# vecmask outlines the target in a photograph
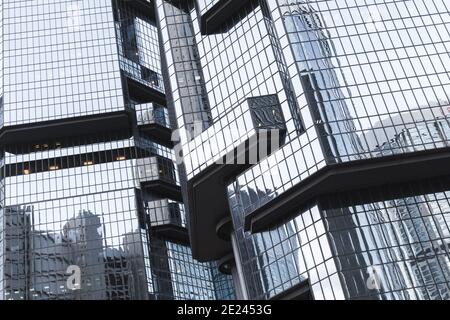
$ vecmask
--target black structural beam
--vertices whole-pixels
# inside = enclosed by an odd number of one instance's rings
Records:
[[[348,162],[327,166],[290,189],[252,212],[245,216],[245,229],[254,232],[260,232],[268,229],[284,219],[288,219],[298,214],[301,207],[320,196],[346,192],[358,191],[371,188],[398,189],[400,188],[390,188],[394,183],[398,185],[425,179],[450,175],[450,148],[443,148],[430,150]]]
[[[188,181],[187,186],[187,204],[189,212],[189,227],[192,251],[194,258],[200,261],[207,261],[218,260],[227,255],[231,250],[231,245],[226,233],[232,228],[232,223],[230,217],[230,210],[228,205],[227,186],[230,180],[250,167],[250,155],[259,154],[258,150],[265,145],[264,150],[272,153],[278,147],[271,144],[271,140],[270,135],[262,136],[257,131],[255,139],[248,139],[241,144],[222,158],[222,164],[215,163],[210,166]],[[242,164],[238,164],[239,160],[244,160]],[[280,139],[284,139],[283,135]]]
[[[124,73],[124,75],[126,78],[126,83],[128,91],[129,96],[134,99],[139,101],[146,102],[154,102],[161,105],[166,105],[166,99],[165,94],[157,90],[143,84],[133,79]]]
[[[121,0],[122,2],[127,4],[132,7],[138,11],[142,14],[149,18],[153,21],[155,21],[155,10],[153,1],[141,0]]]
[[[152,180],[150,181],[141,182],[142,187],[149,191],[164,197],[169,197],[169,198],[180,202],[183,201],[182,196],[181,187],[175,184],[175,182],[170,182],[162,180]]]
[[[187,186],[188,192],[189,222],[190,238],[193,256],[200,261],[207,261],[218,260],[230,253],[232,250],[230,242],[222,239],[216,232],[217,225],[229,215],[229,208],[226,187],[227,179],[237,172],[242,171],[243,167],[231,165],[222,165],[214,164],[189,181]]]
[[[56,137],[60,138],[93,134],[97,133],[122,130],[131,128],[131,114],[124,109],[123,111],[76,117],[46,121],[34,123],[30,123],[22,125],[8,126],[3,127],[0,131],[0,144],[5,145],[25,143],[31,143],[50,139],[52,140]]]
[[[201,33],[205,35],[217,33],[222,31],[224,25],[228,22],[233,20],[232,16],[238,12],[248,5],[253,2],[249,0],[220,0],[204,14],[200,18],[200,23]]]
[[[152,123],[143,125],[139,125],[139,129],[141,133],[143,133],[148,136],[154,141],[158,143],[168,147],[171,148],[173,147],[173,143],[171,139],[172,135],[172,130],[160,124],[155,122],[156,123]]]
[[[187,229],[173,224],[164,224],[166,225],[152,226],[151,227],[152,231],[154,232],[161,237],[178,242],[183,244],[188,245],[190,244],[189,235]]]

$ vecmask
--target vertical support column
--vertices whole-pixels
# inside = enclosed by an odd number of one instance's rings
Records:
[[[233,230],[230,235],[234,257],[235,257],[235,266],[232,271],[233,280],[235,284],[236,292],[237,299],[242,300],[249,300],[247,287],[245,281],[243,270],[241,263],[241,258],[238,246],[236,237]]]
[[[203,71],[200,62],[195,36],[193,21],[191,16],[195,11],[193,2],[189,1],[181,3],[171,3],[161,0],[156,1],[158,22],[160,26],[161,34],[162,53],[166,58],[167,65],[166,76],[167,85],[166,89],[171,91],[171,96],[174,102],[168,102],[169,108],[173,108],[177,121],[177,128],[186,130],[189,138],[193,138],[211,125],[212,117],[204,83]],[[183,139],[184,135],[180,137],[183,143]]]

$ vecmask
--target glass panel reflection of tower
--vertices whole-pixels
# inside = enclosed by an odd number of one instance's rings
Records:
[[[300,2],[297,7],[293,6],[287,9],[283,17],[288,35],[299,71],[307,102],[310,106],[313,119],[316,123],[319,134],[322,138],[330,162],[341,161],[348,159],[358,159],[363,147],[356,133],[356,129],[349,111],[336,73],[336,69],[332,61],[334,47],[332,42],[326,35],[318,13],[312,7]],[[346,79],[342,75],[341,79]]]
[[[0,90],[1,144],[0,181],[0,298],[21,300],[58,299],[180,299],[187,298],[176,291],[171,283],[187,276],[193,278],[189,299],[217,299],[213,275],[217,271],[212,263],[201,263],[191,258],[182,201],[179,191],[179,178],[170,141],[171,126],[166,108],[158,34],[151,1],[98,0],[54,0],[36,3],[10,0],[0,2],[0,57],[1,63]],[[161,212],[170,212],[172,220],[155,221],[159,216],[150,214],[155,202],[161,205]],[[181,249],[184,254],[176,259],[181,263],[177,268],[169,268],[169,259]],[[161,225],[177,232],[162,232]],[[169,286],[159,286],[165,280]]]
[[[193,255],[203,261],[218,259],[232,261],[231,272],[239,297],[245,299],[449,299],[450,278],[448,253],[450,172],[449,167],[449,42],[448,4],[443,0],[354,1],[218,0],[180,2],[156,0],[164,52],[168,68],[166,87],[174,94],[167,103],[180,128],[187,126],[191,109],[182,80],[185,71],[180,61],[179,30],[189,29],[189,35],[183,34],[183,46],[190,45],[195,55],[195,72],[201,75],[196,83],[204,89],[194,94],[210,112],[210,120],[196,136],[181,136],[180,146],[184,156],[186,210],[189,214]],[[250,108],[262,97],[272,97],[281,112],[277,125],[285,129],[280,146],[245,166],[221,166],[220,159],[239,152],[239,146],[249,146],[257,134]]]

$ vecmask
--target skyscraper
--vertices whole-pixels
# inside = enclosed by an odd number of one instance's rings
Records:
[[[218,276],[217,262],[199,262],[192,258],[187,232],[178,171],[170,138],[172,126],[168,116],[160,53],[159,37],[153,2],[141,0],[53,0],[36,2],[6,0],[0,2],[0,126],[0,299],[206,299],[231,298],[235,295],[228,275]]]
[[[218,0],[177,1],[155,0],[160,33],[169,113],[176,121],[179,141],[176,147],[194,258],[204,261],[219,260],[221,269],[232,274],[238,298],[272,299],[449,299],[449,227],[450,181],[449,152],[450,34],[449,5],[443,0],[354,1]],[[264,139],[266,130],[278,133],[278,139]]]

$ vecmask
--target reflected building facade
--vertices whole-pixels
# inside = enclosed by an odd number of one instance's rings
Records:
[[[0,6],[0,95],[0,146],[0,299],[34,300],[45,299],[203,299],[234,298],[234,292],[229,275],[218,276],[217,262],[200,262],[192,258],[180,188],[180,179],[170,138],[173,126],[166,108],[166,99],[160,55],[160,44],[153,1],[98,0],[52,0],[36,3],[25,1],[1,1]]]
[[[184,156],[179,168],[194,258],[204,261],[218,260],[220,269],[232,275],[239,299],[449,299],[450,280],[448,243],[450,204],[449,135],[450,103],[449,56],[450,40],[448,6],[444,0],[386,1],[306,1],[264,0],[232,1],[216,0],[178,1],[155,0],[165,69],[164,70],[169,112],[180,131],[177,149]],[[279,131],[278,145],[263,140],[262,128]]]

